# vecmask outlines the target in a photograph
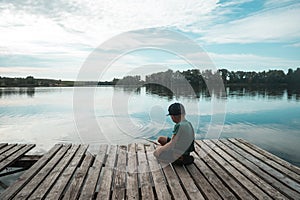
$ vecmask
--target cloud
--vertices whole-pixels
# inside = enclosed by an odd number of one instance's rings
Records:
[[[258,4],[263,6],[263,10],[247,11],[244,15],[243,11],[247,9],[244,5],[258,1],[254,0],[223,1],[215,0],[184,1],[178,0],[153,1],[127,0],[122,1],[112,0],[54,0],[50,1],[42,0],[2,0],[0,4],[0,56],[5,57],[6,61],[0,60],[0,67],[23,66],[27,69],[43,67],[56,70],[60,69],[73,75],[74,80],[77,71],[90,53],[104,42],[121,33],[128,31],[157,27],[162,27],[185,32],[195,38],[199,38],[198,42],[206,44],[217,43],[245,43],[268,42],[279,42],[284,41],[296,47],[300,36],[300,26],[296,21],[300,16],[300,4],[289,0],[269,0]],[[133,34],[131,38],[124,41],[117,42],[109,49],[101,49],[107,53],[107,60],[119,54],[115,50],[125,46],[129,48],[142,42],[144,46],[160,45],[162,49],[177,48],[184,48],[184,43],[176,38],[166,37],[153,39],[147,38],[147,34]],[[158,61],[154,62],[141,54],[132,56],[115,64],[121,68],[117,68],[110,74],[120,72],[124,73],[131,70],[130,66],[143,64],[184,65],[184,61],[176,58],[165,58],[156,56]],[[238,53],[229,55],[232,59],[228,61],[228,54],[222,58],[221,54],[216,56],[217,63],[246,64],[247,58],[256,60],[265,63],[268,58],[257,55],[245,54],[239,57]],[[26,56],[33,58],[25,63],[19,58]],[[190,51],[190,60],[198,60],[197,54],[193,57]],[[6,65],[12,55],[15,59],[13,63]],[[282,59],[278,62],[287,64],[288,60]],[[242,13],[238,18],[232,15],[238,13]],[[20,70],[25,72],[24,68],[15,68]],[[32,69],[34,73],[42,74]],[[243,63],[239,62],[239,60],[246,61]],[[43,76],[48,76],[45,71]],[[297,61],[290,61],[291,64]]]
[[[1,46],[6,47],[11,53],[18,54],[41,54],[49,52],[60,52],[63,48],[70,47],[71,45],[82,44],[82,39],[76,35],[65,32],[63,29],[50,19],[46,18],[42,16],[37,16],[26,13],[16,11],[12,10],[11,11],[5,10],[0,13],[0,28]],[[68,52],[65,48],[64,52]]]
[[[230,7],[240,5],[246,3],[253,2],[253,0],[237,0],[233,1],[226,1],[228,2],[219,3],[219,7]]]
[[[51,71],[51,69],[49,68],[40,68],[25,66],[15,66],[8,68],[4,67],[0,67],[0,72],[1,74],[5,74],[9,76],[27,76],[29,75],[43,73]]]
[[[265,0],[264,3],[264,7],[269,8],[278,8],[289,5],[296,3],[298,3],[297,0]]]
[[[270,9],[266,9],[260,12],[241,19],[231,21],[226,23],[215,25],[210,28],[202,35],[205,35],[199,39],[208,43],[217,43],[221,44],[226,43],[246,43],[269,42],[283,42],[292,41],[300,38],[300,25],[297,21],[297,19],[300,19],[300,4],[296,4],[291,6],[287,6],[282,8]]]
[[[298,67],[300,66],[300,60],[293,60],[282,58],[275,57],[263,56],[252,54],[218,54],[210,52],[209,55],[212,59],[218,68],[229,68],[233,70],[249,70],[254,71],[258,70],[260,71],[264,70],[268,70],[268,68],[276,68],[276,69],[280,68],[286,70],[289,68],[293,68]]]
[[[165,1],[152,1],[148,0],[144,1],[134,0],[121,1],[113,0],[103,0],[99,1],[81,0],[66,1],[60,0],[47,1],[37,0],[16,0],[14,1],[1,1],[0,6],[1,10],[0,17],[1,38],[4,38],[7,43],[3,44],[11,48],[25,51],[29,48],[18,45],[18,42],[26,43],[39,42],[46,42],[58,45],[64,43],[72,44],[77,43],[95,47],[112,36],[126,31],[152,27],[173,26],[183,26],[198,21],[199,18],[211,12],[216,6],[217,1],[204,1],[191,2],[167,0]]]
[[[6,62],[0,61],[0,67],[8,67],[7,62],[9,57],[14,56],[14,62],[9,64],[9,66],[19,66],[24,65],[24,68],[15,68],[24,72],[24,69],[30,69],[34,66],[41,66],[45,67],[54,66],[67,67],[74,66],[74,71],[81,65],[90,53],[102,43],[123,32],[153,27],[183,27],[187,24],[194,23],[212,11],[217,5],[218,0],[206,1],[188,2],[179,0],[153,1],[148,0],[144,1],[134,0],[119,1],[115,0],[70,0],[72,1],[60,0],[47,1],[41,0],[16,0],[12,1],[4,0],[0,2],[0,36],[1,40],[0,49],[0,56],[6,56]],[[161,45],[176,44],[173,39],[164,38],[160,40],[143,39],[144,45],[150,44],[154,42]],[[116,50],[121,45],[129,47],[137,42],[141,41],[140,35],[134,35],[131,40],[123,41],[119,44],[115,45]],[[24,55],[33,58],[25,63],[20,58]],[[12,74],[17,71],[9,71],[9,68],[6,74]],[[132,64],[128,64],[124,63],[123,67]],[[34,74],[38,72],[32,69]]]
[[[298,43],[294,43],[286,46],[289,47],[293,47],[297,48],[300,47],[300,42]]]

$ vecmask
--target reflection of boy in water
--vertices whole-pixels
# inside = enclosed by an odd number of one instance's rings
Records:
[[[191,123],[185,119],[185,110],[183,105],[179,103],[174,103],[169,106],[168,110],[173,122],[176,123],[174,127],[173,134],[172,138],[161,136],[158,138],[158,142],[162,145],[155,150],[154,155],[161,161],[167,162],[171,162],[175,161],[174,164],[191,164],[194,159],[190,154],[190,152],[194,151],[194,130]]]

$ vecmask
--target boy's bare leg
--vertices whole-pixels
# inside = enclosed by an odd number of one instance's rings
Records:
[[[164,136],[160,136],[158,139],[158,141],[162,146],[166,144],[167,142],[167,137]]]

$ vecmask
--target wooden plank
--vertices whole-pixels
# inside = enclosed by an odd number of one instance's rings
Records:
[[[0,162],[1,162],[6,159],[11,155],[18,151],[19,150],[26,146],[25,144],[18,144],[13,146],[11,147],[13,148],[10,148],[6,151],[1,154],[0,157]],[[7,148],[12,146],[8,145]]]
[[[212,186],[220,196],[224,199],[237,199],[233,193],[228,189],[217,175],[211,169],[199,156],[199,154],[193,153],[192,154],[195,158],[194,163],[195,165],[199,170]],[[209,194],[214,192],[211,192],[215,190],[209,188],[209,186],[205,186],[202,181],[201,183],[200,181],[201,186],[203,185],[202,189],[207,196],[207,197],[211,196],[211,195]],[[195,152],[199,153],[201,150],[196,144],[195,147],[197,151]],[[212,194],[212,197],[208,199],[220,199],[218,198],[213,198],[218,195],[215,194]]]
[[[162,169],[164,176],[168,185],[168,187],[171,193],[172,199],[185,200],[189,199],[188,198],[185,193],[183,189],[180,184],[180,182],[174,170],[173,169],[171,164],[161,163],[158,161],[163,168]]]
[[[2,193],[0,195],[0,199],[11,199],[28,183],[46,164],[61,148],[64,145],[58,144],[53,147],[39,160],[28,170],[19,177],[17,181],[13,184],[6,190]]]
[[[118,156],[117,163],[115,171],[114,180],[113,191],[112,195],[112,199],[125,199],[126,180],[126,171],[127,153],[127,146],[123,145],[120,145],[118,149]]]
[[[167,187],[167,183],[165,179],[160,166],[157,159],[153,156],[154,146],[152,145],[145,145],[145,147],[147,154],[148,161],[153,180],[156,193],[158,199],[164,200],[171,199],[171,195],[170,195]]]
[[[229,172],[222,167],[224,167],[228,166],[228,163],[225,163],[225,166],[219,165],[214,159],[212,155],[209,155],[214,152],[206,146],[202,141],[196,141],[196,143],[200,145],[203,151],[207,152],[207,156],[203,157],[204,161],[210,166],[221,179],[237,196],[242,199],[254,199],[254,198],[249,191],[241,185],[237,181]]]
[[[71,145],[64,145],[49,162],[30,180],[28,184],[25,185],[20,192],[16,195],[15,199],[25,199],[29,197],[34,191],[42,182],[48,175],[56,165],[63,157],[67,152]]]
[[[138,144],[137,147],[138,165],[138,172],[139,184],[141,189],[141,193],[142,199],[152,199],[154,200],[155,197],[154,196],[152,188],[152,184],[150,175],[150,171],[145,152],[144,145],[142,144]]]
[[[255,146],[241,139],[213,140],[196,141],[195,159],[194,164],[186,166],[176,166],[168,165],[163,169],[153,154],[154,146],[138,144],[136,149],[135,144],[118,148],[114,146],[111,147],[106,158],[107,147],[100,150],[94,161],[94,157],[88,151],[83,159],[84,151],[81,146],[77,151],[75,147],[60,145],[54,147],[42,157],[11,186],[0,194],[0,199],[62,199],[139,199],[143,198],[152,199],[253,199],[300,199],[300,189],[298,168]],[[0,148],[2,152],[0,166],[5,162],[13,163],[31,149],[35,145],[10,145],[1,143]]]
[[[172,197],[175,199],[182,200],[186,200],[188,199],[184,191],[181,186],[178,178],[176,174],[173,169],[172,170],[171,163],[163,168],[163,171],[165,175],[166,179],[168,183],[168,185],[172,193]]]
[[[0,149],[0,156],[4,156],[1,154],[3,154],[7,151],[11,149],[17,145],[18,144],[10,144],[8,145],[7,145]]]
[[[265,172],[263,168],[259,167],[260,164],[261,166],[261,161],[260,161],[251,155],[232,143],[228,140],[222,140],[222,143],[226,144],[231,149],[236,153],[235,157],[236,157],[249,169],[267,182],[279,191],[284,194],[291,198],[295,198],[299,196],[299,194],[295,191],[288,187],[277,179],[269,174],[266,170]],[[274,169],[269,169],[270,172]]]
[[[105,159],[108,146],[109,145],[100,145],[100,147],[92,167],[90,169],[87,178],[86,183],[89,183],[84,185],[80,198],[85,200],[88,199],[92,199],[96,191],[96,187],[98,182],[101,171],[104,164],[104,159]]]
[[[0,151],[1,149],[2,148],[8,145],[8,143],[0,143]]]
[[[49,192],[46,198],[49,199],[54,199],[52,200],[60,199],[63,193],[71,179],[71,178],[75,172],[75,171],[82,160],[84,156],[86,151],[87,151],[88,145],[80,145],[80,146],[75,155],[72,159],[70,163],[68,164],[66,169],[61,173],[54,185]]]
[[[225,145],[222,141],[226,141],[224,140],[213,141],[213,142],[230,156],[238,160],[239,163],[243,164],[243,166],[237,165],[239,164],[234,164],[235,162],[236,161],[231,162],[237,167],[239,167],[236,169],[238,169],[248,177],[262,189],[272,197],[272,198],[277,199],[287,199],[287,197],[282,194],[271,185],[272,182],[276,180],[269,176],[264,176],[265,172],[261,171],[257,166],[247,160],[236,152]],[[227,160],[231,160],[229,157]],[[268,181],[264,180],[266,179],[270,181]],[[223,156],[226,157],[227,159],[227,156]],[[260,174],[261,176],[257,175]]]
[[[72,145],[72,146],[67,152],[62,159],[60,159],[59,163],[57,163],[47,177],[41,182],[36,190],[31,194],[30,199],[43,199],[48,193],[52,186],[63,172],[64,170],[70,162],[71,160],[74,156],[80,146],[78,145]]]
[[[203,140],[204,143],[214,151],[211,155],[215,158],[220,165],[223,165],[226,170],[230,173],[243,185],[258,199],[270,199],[272,198],[259,187],[257,185],[258,182],[253,182],[255,178],[256,181],[260,181],[260,179],[241,164],[234,159],[221,149],[209,140]],[[227,165],[228,162],[231,165]]]
[[[114,169],[115,165],[116,155],[117,146],[111,145],[109,151],[107,159],[104,167],[103,168],[103,173],[101,177],[100,175],[100,182],[99,191],[97,197],[98,200],[103,200],[110,199],[111,194],[111,190],[113,182]]]
[[[27,145],[19,148],[15,151],[10,156],[4,160],[5,161],[0,162],[0,171],[2,170],[13,163],[33,148],[36,146],[33,144],[29,144],[31,145]]]
[[[281,169],[284,167],[279,167],[278,164],[272,161],[267,160],[267,159],[245,145],[236,140],[232,139],[230,139],[231,142],[243,149],[247,152],[251,154],[257,161],[259,166],[262,167],[262,168],[273,176],[280,180],[280,181],[284,183],[295,190],[300,192],[300,184],[296,181],[293,179],[292,179],[290,175],[286,175],[291,173],[292,172],[288,170],[284,168],[285,169]]]
[[[243,143],[235,139],[232,139],[232,141],[238,143],[243,147],[245,148],[245,150],[253,155],[257,158],[261,160],[274,168],[282,173],[287,175],[288,176],[292,179],[300,183],[300,174],[298,174],[292,171],[276,162],[270,159],[249,147]],[[300,190],[300,187],[299,188]]]
[[[197,168],[194,164],[190,164],[192,165],[187,165],[186,168],[193,179],[198,189],[201,190],[206,199],[221,199],[221,197],[202,174]],[[196,158],[195,155],[194,158]]]
[[[186,192],[190,199],[204,200],[205,199],[195,184],[193,180],[189,174],[183,166],[172,165],[175,170],[178,176],[181,181],[182,185],[183,185]]]
[[[95,160],[94,159],[93,155],[89,152],[86,152],[86,155],[80,167],[75,173],[75,175],[70,185],[67,189],[65,194],[63,197],[63,199],[68,200],[78,199],[79,196],[81,192],[81,188],[83,187],[84,183],[85,180],[93,160]],[[85,182],[87,186],[89,183],[89,182]],[[90,195],[93,197],[94,192]],[[52,199],[55,200],[55,198]]]
[[[128,147],[128,162],[127,175],[127,179],[126,188],[127,192],[126,195],[128,200],[137,199],[139,199],[138,183],[138,179],[137,172],[138,174],[137,166],[137,162],[136,145],[134,144],[129,144]]]
[[[246,145],[256,151],[260,154],[266,157],[266,158],[274,161],[286,168],[292,171],[297,174],[298,179],[295,180],[299,181],[300,169],[300,168],[272,154],[262,149],[257,146],[250,143],[242,139],[236,139],[240,142]]]

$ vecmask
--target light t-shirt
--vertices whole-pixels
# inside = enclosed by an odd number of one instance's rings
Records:
[[[191,123],[187,120],[186,119],[174,125],[173,135],[176,142],[175,143],[174,148],[173,150],[182,155],[189,155],[190,153],[190,152],[194,151],[194,141],[195,139],[194,130]]]

